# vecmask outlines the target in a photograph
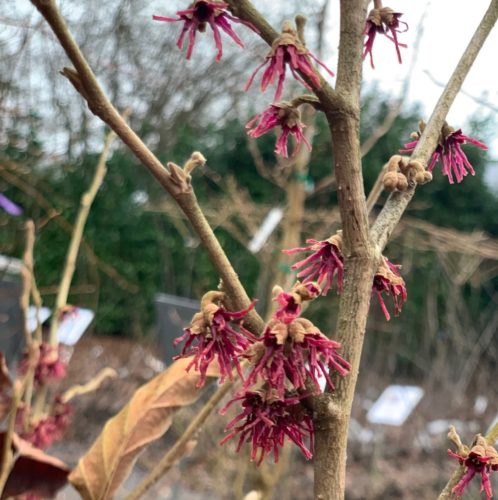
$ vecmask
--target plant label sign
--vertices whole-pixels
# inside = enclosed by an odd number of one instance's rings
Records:
[[[60,343],[69,346],[75,345],[89,326],[95,316],[94,312],[88,309],[78,308],[74,308],[71,312],[65,314],[60,323],[57,333],[57,337]]]
[[[51,315],[51,311],[49,308],[45,307],[38,308],[34,306],[29,306],[27,314],[27,319],[26,317],[28,331],[32,333],[36,330],[39,320],[41,326]]]
[[[406,420],[420,401],[424,395],[424,391],[421,387],[413,386],[391,385],[386,388],[369,410],[367,416],[368,421],[375,424],[398,426],[403,425]]]

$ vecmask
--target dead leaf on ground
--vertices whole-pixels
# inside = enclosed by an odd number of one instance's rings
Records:
[[[191,361],[191,357],[175,361],[170,367],[137,390],[127,405],[115,416],[108,421],[100,435],[85,456],[81,458],[76,468],[70,473],[69,480],[86,500],[102,500],[112,498],[131,470],[139,454],[148,444],[162,436],[170,428],[174,413],[177,409],[194,403],[202,393],[202,389],[196,387],[200,375],[192,369],[187,373],[185,369]],[[213,363],[208,371],[208,376],[219,376],[219,368]]]
[[[48,455],[41,450],[34,447],[29,443],[20,438],[17,434],[14,434],[12,440],[12,450],[14,454],[14,465],[10,473],[1,496],[2,499],[26,494],[38,495],[43,498],[50,498],[54,497],[58,490],[67,484],[67,477],[69,473],[69,469],[63,462],[56,458]],[[0,449],[3,449],[3,445],[5,436],[5,431],[0,434]]]

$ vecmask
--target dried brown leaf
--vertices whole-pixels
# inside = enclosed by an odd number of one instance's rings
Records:
[[[54,497],[58,490],[67,484],[67,477],[69,473],[69,469],[63,462],[56,458],[48,455],[39,449],[34,447],[29,443],[20,438],[17,434],[13,434],[12,445],[15,461],[4,488],[1,499],[15,496],[28,494],[35,495],[45,498],[50,498]],[[4,432],[0,434],[0,448],[3,448],[3,443],[5,436]]]
[[[127,405],[115,416],[107,422],[102,432],[88,452],[80,460],[76,468],[70,473],[69,480],[86,500],[102,500],[112,498],[131,470],[139,454],[146,445],[162,436],[170,428],[174,413],[178,408],[195,403],[202,391],[196,387],[199,380],[199,374],[192,369],[187,374],[186,369],[192,358],[176,360],[170,367],[136,391]],[[219,372],[217,366],[208,371],[208,376],[218,376]]]

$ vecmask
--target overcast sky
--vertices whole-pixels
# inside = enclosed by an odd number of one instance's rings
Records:
[[[409,30],[399,36],[400,40],[408,45],[408,49],[402,49],[403,65],[398,64],[393,43],[381,36],[377,37],[374,48],[375,70],[371,69],[368,60],[364,65],[364,78],[367,83],[376,83],[396,99],[406,78],[414,52],[415,42],[423,24],[423,34],[417,54],[417,61],[411,76],[411,83],[408,95],[408,102],[422,102],[427,119],[443,88],[434,81],[446,83],[491,0],[474,0],[470,2],[462,0],[391,0],[383,4],[404,15],[400,19],[409,24]],[[498,28],[494,28],[463,86],[464,92],[459,94],[449,114],[448,121],[454,127],[462,127],[470,115],[479,110],[487,114],[498,111]],[[338,1],[332,1],[327,23],[328,46],[323,59],[334,70],[337,64],[338,26]],[[272,7],[282,15],[282,10],[288,11],[290,16],[298,12],[302,0],[252,0],[263,13]],[[164,0],[164,2],[153,1],[145,3],[142,15],[150,19],[153,13],[165,14],[184,2]],[[27,0],[7,0],[7,4],[20,12],[32,12],[32,7]],[[498,128],[491,145],[496,174],[491,177],[497,179],[496,186],[498,190]],[[484,106],[465,94],[487,102],[490,106]]]

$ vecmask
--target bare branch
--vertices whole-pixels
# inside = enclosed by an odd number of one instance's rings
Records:
[[[63,72],[70,80],[73,85],[87,101],[90,110],[107,124],[123,141],[141,162],[164,188],[177,202],[187,215],[194,229],[198,234],[222,280],[228,295],[233,302],[230,307],[241,309],[245,308],[249,305],[250,301],[231,264],[205,218],[198,204],[193,189],[188,192],[184,192],[175,185],[169,172],[123,119],[105,95],[87,61],[71,34],[64,20],[55,4],[55,0],[32,0],[33,5],[37,8],[49,24],[76,70],[67,69]],[[248,315],[246,326],[258,333],[263,329],[263,321],[253,309]]]
[[[57,330],[59,326],[62,309],[66,306],[72,280],[76,267],[76,262],[83,236],[84,229],[90,212],[91,206],[104,179],[107,170],[106,164],[111,145],[116,136],[113,132],[109,132],[106,137],[103,149],[98,161],[92,181],[88,191],[84,193],[81,199],[79,209],[67,253],[58,292],[56,299],[53,316],[50,329],[49,342],[54,346],[58,344],[57,334]]]

